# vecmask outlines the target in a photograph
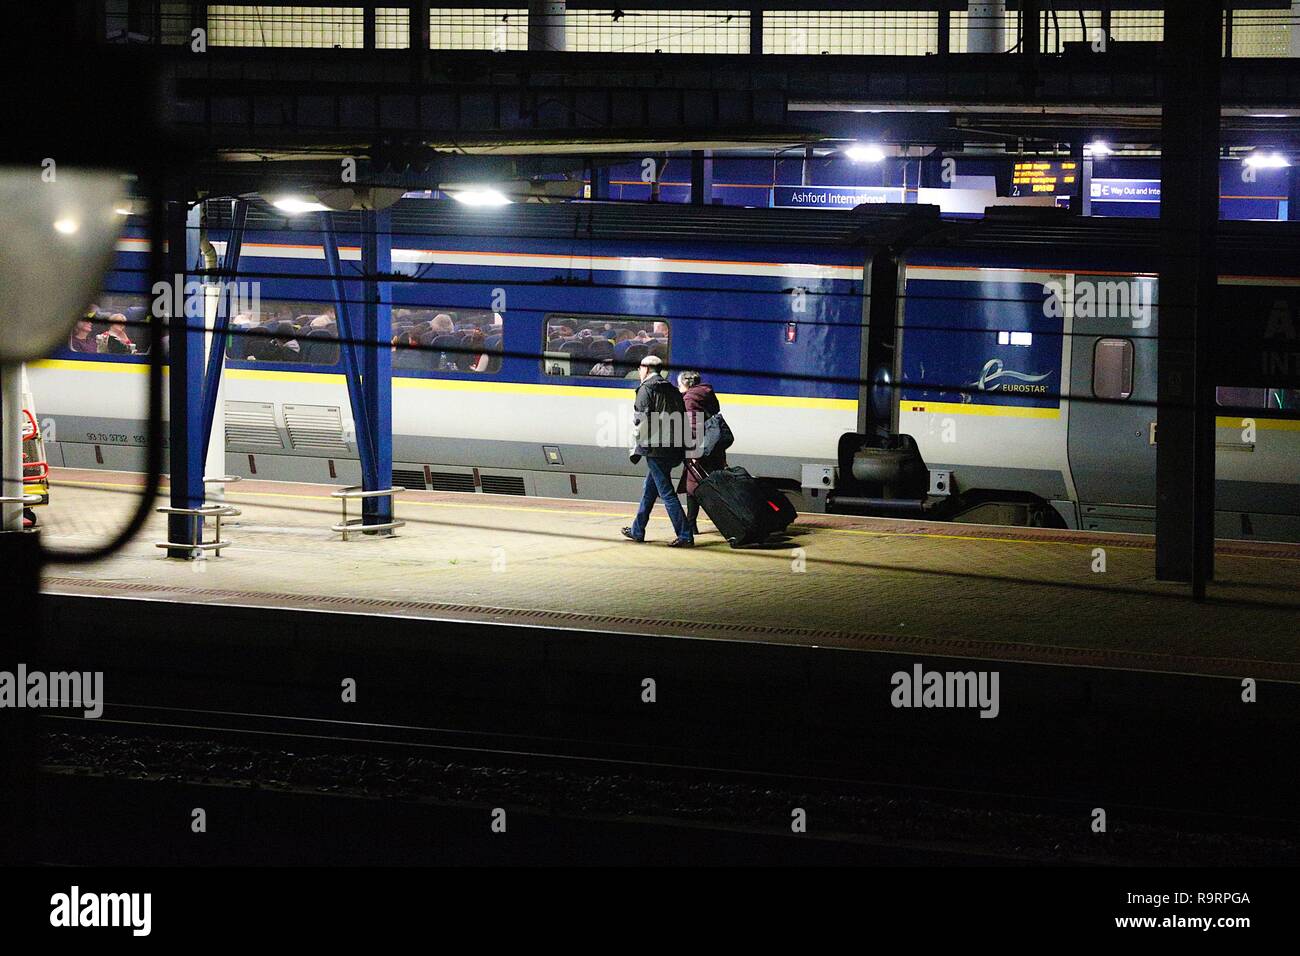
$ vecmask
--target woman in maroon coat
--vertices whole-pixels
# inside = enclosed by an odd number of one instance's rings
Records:
[[[678,388],[682,394],[689,422],[687,434],[697,443],[702,440],[705,420],[720,412],[720,405],[712,386],[702,382],[698,371],[684,371],[678,375]],[[677,491],[687,495],[687,520],[693,534],[698,533],[697,524],[699,504],[696,494],[698,480],[695,468],[688,467],[684,469]],[[719,469],[728,467],[724,450],[695,460],[701,473],[705,475]]]

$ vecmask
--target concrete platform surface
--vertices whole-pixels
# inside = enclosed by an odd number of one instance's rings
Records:
[[[340,518],[332,487],[246,480],[226,488],[227,500],[243,512],[223,526],[231,545],[220,557],[195,562],[169,559],[153,543],[165,538],[165,518],[154,514],[146,531],[116,556],[96,564],[47,566],[43,588],[58,593],[140,597],[189,602],[338,610],[442,619],[483,620],[702,638],[779,642],[934,655],[1131,668],[1300,681],[1300,545],[1220,542],[1208,601],[1194,603],[1186,586],[1156,582],[1151,537],[801,514],[784,541],[733,551],[707,523],[694,550],[668,549],[672,528],[658,507],[645,545],[622,540],[618,530],[630,522],[632,507],[616,503],[411,491],[399,495],[397,513],[409,523],[392,538],[355,536],[344,542],[328,528]],[[107,538],[136,505],[142,475],[54,469],[51,505],[38,511],[47,547],[82,548]]]

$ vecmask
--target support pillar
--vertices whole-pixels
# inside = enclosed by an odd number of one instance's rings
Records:
[[[0,457],[0,497],[11,497],[20,499],[24,493],[22,461],[22,364],[14,363],[0,366],[0,425],[3,429]],[[7,532],[18,532],[22,530],[23,504],[19,501],[0,504],[0,530]]]
[[[0,533],[0,603],[5,609],[5,623],[0,629],[0,670],[16,675],[19,663],[34,669],[41,667],[39,652],[41,619],[40,606],[40,586],[42,554],[38,532]],[[36,762],[34,741],[35,711],[29,708],[3,707],[0,711],[0,865],[32,865],[30,815],[35,792]]]
[[[206,453],[206,436],[204,432],[202,392],[204,368],[204,335],[201,326],[202,318],[187,317],[185,286],[187,273],[199,257],[200,206],[188,208],[184,200],[167,204],[167,229],[169,275],[172,286],[168,324],[170,505],[175,508],[199,508],[204,502],[203,472]],[[168,542],[199,541],[202,533],[202,518],[173,514],[168,516]],[[190,548],[168,548],[167,557],[190,559],[194,553]]]
[[[599,166],[591,165],[589,169],[589,193],[588,198],[593,201],[604,201],[610,199],[610,174],[608,166]]]
[[[707,150],[696,150],[691,152],[691,205],[707,205],[712,204],[713,181],[713,161],[711,151]]]
[[[392,244],[391,211],[363,211],[361,248],[364,283],[364,302],[361,368],[365,411],[374,454],[370,473],[363,475],[363,488],[368,491],[386,489],[392,486],[392,394],[391,351],[387,344],[392,337],[391,304],[391,282],[384,278],[392,274]],[[386,523],[392,520],[392,499],[387,497],[362,499],[364,524]]]
[[[1004,27],[1006,16],[1006,0],[970,0],[968,7],[967,50],[971,53],[1004,53]]]
[[[1040,0],[1021,0],[1021,22],[1020,51],[1028,58],[1036,58],[1041,53],[1042,41],[1041,31],[1042,27]]]
[[[1191,582],[1193,596],[1200,600],[1213,573],[1214,466],[1215,447],[1211,340],[1217,283],[1215,243],[1219,211],[1220,141],[1221,4],[1213,0],[1185,0],[1166,9],[1163,84],[1158,351],[1156,574],[1158,580]]]
[[[567,47],[566,9],[568,0],[528,0],[528,51],[565,51]]]
[[[348,391],[356,442],[365,490],[375,490],[378,471],[376,461],[377,454],[376,437],[371,427],[372,418],[367,405],[367,393],[362,379],[365,362],[363,340],[366,306],[358,313],[352,308],[339,254],[337,237],[334,231],[332,213],[324,212],[320,214],[324,256],[327,270],[330,276],[335,300],[341,362]],[[391,461],[389,467],[391,478]]]

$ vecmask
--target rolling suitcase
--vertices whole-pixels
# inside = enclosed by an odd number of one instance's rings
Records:
[[[766,483],[752,477],[745,469],[737,467],[721,469],[704,476],[698,462],[688,461],[686,467],[693,469],[698,482],[696,493],[702,509],[733,548],[764,541],[770,533],[783,531],[795,515],[793,507],[781,492]]]

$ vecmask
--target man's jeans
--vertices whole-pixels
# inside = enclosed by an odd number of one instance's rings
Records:
[[[644,459],[647,466],[647,475],[640,507],[631,527],[633,537],[640,539],[644,537],[647,523],[656,500],[661,497],[678,538],[693,540],[686,518],[672,483],[671,471],[676,463],[671,459],[648,457]]]

